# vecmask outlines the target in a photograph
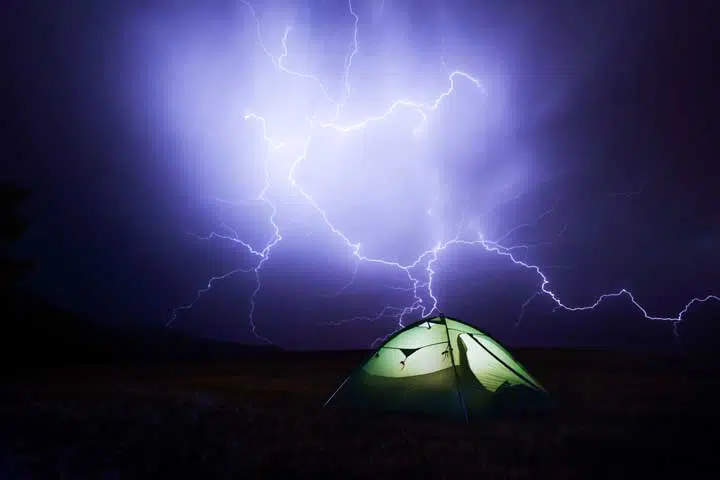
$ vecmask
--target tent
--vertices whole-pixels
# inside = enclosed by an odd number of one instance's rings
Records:
[[[448,416],[468,421],[500,412],[538,410],[549,406],[549,398],[546,391],[511,355],[501,344],[486,333],[458,320],[440,315],[407,326],[387,339],[357,371],[350,375],[327,401],[325,406],[416,412]]]

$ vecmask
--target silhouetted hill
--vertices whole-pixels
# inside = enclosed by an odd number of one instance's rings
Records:
[[[67,312],[29,294],[19,293],[11,299],[5,301],[2,308],[4,331],[0,343],[5,351],[12,351],[12,366],[17,367],[64,363],[121,363],[179,361],[210,361],[238,359],[251,354],[276,353],[279,349],[272,347],[255,347],[190,337],[171,329],[161,327],[143,328],[127,328],[104,325],[77,314]]]

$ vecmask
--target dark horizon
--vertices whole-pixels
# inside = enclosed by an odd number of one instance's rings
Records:
[[[418,115],[406,110],[361,135],[312,132],[314,143],[295,178],[351,242],[363,244],[362,255],[408,265],[423,251],[460,234],[467,243],[479,232],[502,245],[517,260],[539,266],[554,293],[568,306],[591,306],[601,295],[627,289],[654,320],[646,319],[627,295],[606,299],[591,311],[558,310],[548,295],[535,295],[543,277],[484,246],[450,245],[433,263],[432,289],[417,289],[425,308],[437,297],[439,311],[482,328],[509,345],[630,346],[671,350],[679,342],[706,349],[718,327],[720,300],[694,303],[677,325],[673,321],[691,300],[720,294],[720,185],[715,154],[719,149],[720,71],[712,46],[720,41],[716,6],[711,2],[586,2],[430,2],[356,2],[358,46],[346,123],[382,112],[396,99],[408,97],[429,103],[449,87],[447,68],[470,74],[483,85],[484,95],[467,77],[456,76],[455,90],[415,136]],[[344,290],[355,272],[352,251],[310,204],[284,184],[289,163],[301,152],[309,109],[320,104],[318,90],[277,73],[258,45],[251,10],[241,2],[98,2],[75,0],[68,2],[5,2],[1,39],[9,55],[3,79],[3,162],[0,176],[32,191],[22,212],[29,226],[15,253],[38,260],[25,284],[50,302],[109,326],[163,328],[175,309],[191,302],[212,276],[257,266],[258,257],[244,250],[238,238],[260,251],[273,237],[269,204],[256,201],[265,180],[262,134],[259,123],[242,119],[249,111],[268,117],[272,135],[286,139],[290,153],[273,156],[269,197],[277,206],[282,238],[264,263],[254,317],[257,334],[282,347],[309,349],[363,348],[396,330],[397,320],[389,317],[323,326],[355,317],[374,317],[388,305],[401,309],[414,303],[407,274],[399,269],[361,261],[354,284]],[[295,2],[295,10],[251,1],[262,17],[264,43],[274,56],[280,55],[285,22],[295,21],[288,40],[288,69],[312,68],[334,94],[343,92],[342,73],[354,22],[345,3]],[[220,281],[189,310],[180,310],[172,326],[191,335],[256,344],[248,319],[256,278],[251,271]],[[428,280],[426,256],[422,267],[409,273],[421,284]],[[197,239],[214,233],[237,239]],[[415,321],[423,311],[416,307],[405,323]]]

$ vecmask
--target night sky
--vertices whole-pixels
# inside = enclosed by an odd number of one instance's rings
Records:
[[[399,98],[429,104],[450,87],[449,73],[460,69],[479,80],[482,90],[464,77],[454,77],[455,88],[417,133],[420,115],[406,107],[358,132],[310,131],[308,116],[329,117],[331,109],[317,83],[278,70],[259,45],[252,11],[239,1],[4,1],[0,34],[6,54],[2,78],[2,175],[33,190],[25,211],[31,226],[18,251],[38,258],[39,268],[28,281],[32,288],[63,307],[112,324],[162,326],[215,275],[258,266],[258,260],[238,240],[248,241],[257,252],[273,240],[271,200],[282,237],[262,266],[254,314],[255,332],[281,346],[300,348],[364,347],[397,328],[397,318],[377,317],[386,305],[400,309],[413,304],[412,283],[401,269],[355,260],[350,247],[325,224],[325,219],[360,247],[362,255],[408,265],[424,251],[455,238],[497,240],[514,257],[542,269],[557,297],[568,306],[592,305],[602,294],[628,288],[653,317],[675,317],[692,298],[720,294],[720,185],[717,153],[720,149],[720,67],[714,45],[720,45],[717,2],[603,1],[353,1],[358,21],[358,50],[352,60],[350,96],[338,124],[347,125],[382,114]],[[593,311],[563,312],[546,294],[534,297],[517,323],[523,305],[542,284],[538,274],[480,246],[452,246],[442,250],[433,264],[432,292],[442,312],[481,327],[510,344],[671,346],[674,342],[672,322],[646,319],[627,297],[609,298]],[[289,2],[254,2],[266,48],[276,58],[281,55],[284,26],[291,22],[286,68],[318,76],[334,98],[342,97],[344,65],[353,40],[353,18],[344,1]],[[179,311],[172,327],[194,334],[242,342],[256,342],[248,320],[256,274],[250,271],[217,282],[191,309]],[[720,301],[693,305],[678,329],[681,337],[716,330]],[[313,141],[294,178],[315,206],[288,182],[288,172],[310,134]],[[425,260],[411,272],[425,307],[430,306]],[[265,117],[269,135],[287,145],[268,154],[260,122],[242,118],[250,112]],[[420,307],[407,315],[406,324],[423,314]],[[377,318],[326,326],[355,317]],[[267,174],[272,184],[259,201]],[[224,236],[202,241],[211,231]]]

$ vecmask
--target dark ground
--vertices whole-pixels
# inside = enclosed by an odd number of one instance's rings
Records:
[[[129,365],[116,361],[102,365],[27,366],[6,371],[0,396],[0,478],[159,478],[281,478],[388,477],[394,473],[403,478],[567,478],[627,478],[643,475],[653,477],[717,478],[716,441],[718,437],[718,377],[711,368],[684,360],[598,351],[561,349],[557,350],[515,350],[517,356],[557,399],[559,410],[542,416],[499,420],[468,426],[425,417],[383,414],[360,415],[356,413],[321,409],[322,404],[365,353],[306,353],[252,352],[227,360],[151,361]]]

